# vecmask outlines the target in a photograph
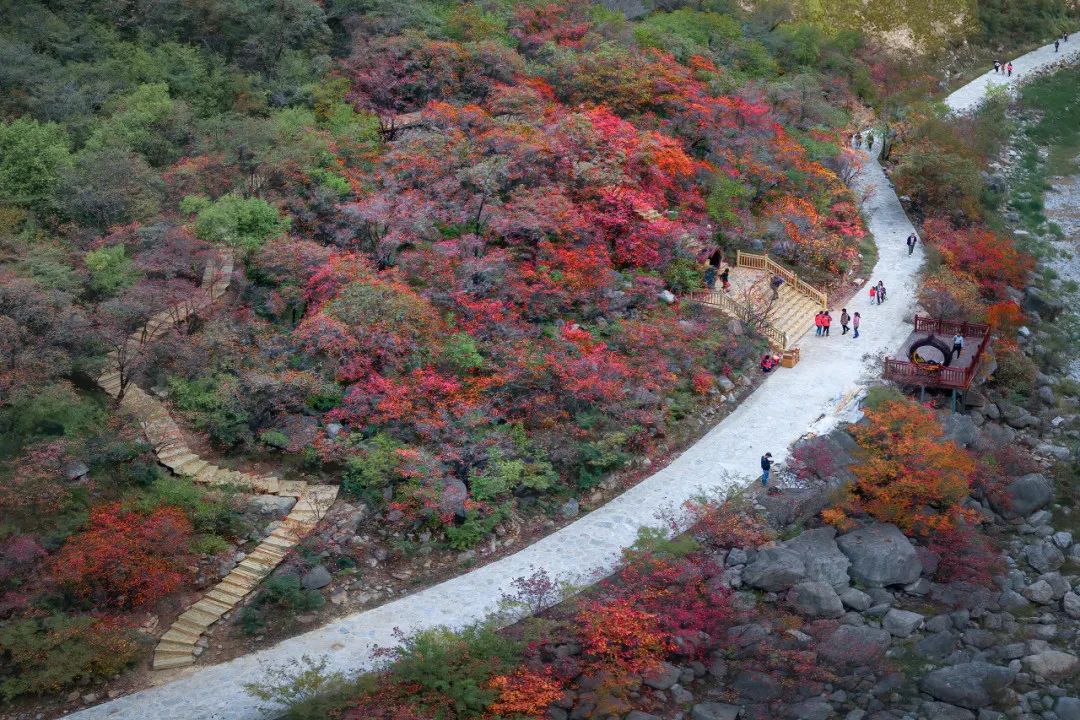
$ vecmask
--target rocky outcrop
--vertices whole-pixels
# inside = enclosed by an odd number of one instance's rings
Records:
[[[1009,686],[1016,677],[1016,670],[981,662],[959,664],[935,670],[927,674],[920,684],[922,690],[933,697],[947,703],[971,709],[979,709],[991,704],[996,693]]]
[[[847,556],[851,564],[849,571],[852,579],[869,587],[883,587],[891,585],[905,585],[918,579],[922,571],[922,565],[911,542],[894,524],[874,523],[841,536],[837,541],[840,550]]]

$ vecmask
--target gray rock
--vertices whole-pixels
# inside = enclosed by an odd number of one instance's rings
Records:
[[[1008,611],[1018,610],[1029,606],[1030,602],[1022,595],[1014,590],[1010,589],[1005,589],[999,596],[998,601],[1001,607]]]
[[[927,720],[975,720],[976,716],[972,711],[950,704],[934,701],[924,701],[921,709]]]
[[[1064,554],[1051,542],[1045,540],[1041,542],[1029,545],[1024,548],[1024,557],[1030,566],[1040,573],[1046,573],[1057,570],[1064,564]]]
[[[668,290],[665,289],[659,293],[658,298],[662,301],[667,304],[673,304],[676,299],[675,295]]]
[[[892,608],[885,615],[882,621],[882,627],[892,635],[896,637],[906,638],[916,631],[923,622],[925,616],[914,612]]]
[[[802,614],[810,617],[835,618],[842,616],[844,611],[842,601],[831,585],[824,582],[804,582],[794,585],[788,592],[787,601],[794,609]]]
[[[312,590],[322,588],[330,584],[332,576],[328,569],[321,565],[317,565],[303,575],[301,579],[301,585],[306,589]]]
[[[562,505],[560,509],[560,513],[564,518],[569,519],[576,517],[580,510],[580,504],[578,500],[572,498]]]
[[[871,587],[879,587],[896,584],[906,584],[916,581],[922,571],[922,565],[912,544],[894,524],[875,523],[838,537],[837,544],[851,562],[850,573],[853,579]]]
[[[82,479],[89,474],[89,468],[85,463],[77,460],[73,460],[66,463],[62,468],[62,472],[64,479],[70,482]]]
[[[466,515],[465,504],[468,497],[468,490],[464,482],[457,478],[444,478],[443,486],[438,501],[440,511],[447,514],[452,513],[460,518]]]
[[[691,712],[691,716],[692,720],[736,720],[742,709],[738,706],[722,703],[708,702],[694,705]]]
[[[1065,310],[1065,304],[1060,298],[1048,295],[1040,289],[1032,286],[1025,289],[1024,294],[1023,308],[1028,311],[1037,312],[1042,319],[1052,321]]]
[[[1062,600],[1063,608],[1067,615],[1074,619],[1080,619],[1080,595],[1071,591],[1064,595]]]
[[[790,705],[786,711],[786,716],[795,720],[829,720],[834,714],[831,705],[827,702],[819,698],[815,698]]]
[[[1071,588],[1069,581],[1057,572],[1050,572],[1040,576],[1038,580],[1047,582],[1052,589],[1054,600],[1061,600],[1064,596]]]
[[[921,656],[930,660],[941,661],[948,657],[955,650],[957,638],[954,632],[943,631],[931,634],[918,640],[914,646],[915,652]]]
[[[1016,672],[1008,668],[981,662],[959,664],[931,671],[921,680],[920,689],[938,700],[970,709],[977,709],[991,704],[996,693],[1010,685],[1015,678]]]
[[[757,557],[743,569],[742,578],[744,583],[763,590],[775,592],[783,591],[804,580],[806,576],[806,568],[799,554],[783,547],[774,547],[758,552]]]
[[[1050,503],[1053,499],[1054,493],[1053,482],[1040,473],[1031,473],[1012,480],[1003,490],[1001,494],[991,494],[990,500],[992,508],[998,513],[1013,516],[1026,516]]]
[[[977,627],[973,627],[963,631],[963,639],[967,644],[979,649],[987,649],[993,647],[998,641],[997,635],[987,630]]]
[[[984,708],[979,710],[977,720],[1006,720],[1006,714]]]
[[[329,438],[334,439],[340,434],[343,429],[342,425],[338,423],[330,423],[325,426],[326,433]]]
[[[961,447],[971,446],[978,438],[979,430],[971,417],[957,413],[952,413],[941,422],[944,430],[944,439],[953,441]]]
[[[870,596],[858,589],[849,587],[841,592],[839,596],[843,604],[847,607],[859,612],[867,610],[872,604],[872,600]]]
[[[1058,698],[1055,704],[1054,709],[1060,720],[1080,720],[1080,698],[1066,696]]]
[[[1039,387],[1038,394],[1039,399],[1045,404],[1049,406],[1054,406],[1057,401],[1051,387],[1047,386]]]
[[[818,646],[819,655],[824,659],[836,665],[858,666],[871,664],[879,660],[888,648],[891,640],[890,634],[883,629],[866,626],[841,625],[824,639]]]
[[[634,710],[629,713],[625,716],[625,720],[661,720],[658,716],[640,711]]]
[[[1000,403],[1002,418],[1006,424],[1015,429],[1022,429],[1034,426],[1038,424],[1038,419],[1030,414],[1028,410],[1018,405],[1007,403]]]
[[[654,670],[645,674],[643,677],[644,684],[655,689],[661,690],[665,690],[673,686],[678,682],[681,672],[680,668],[665,662]]]
[[[1048,604],[1054,601],[1054,591],[1050,584],[1044,580],[1039,580],[1024,589],[1022,593],[1027,599],[1033,602],[1041,604]]]
[[[750,670],[744,670],[738,673],[731,684],[731,688],[742,697],[754,703],[766,703],[778,698],[781,691],[778,680],[769,673]]]
[[[726,560],[726,565],[729,567],[739,565],[745,565],[748,561],[748,555],[744,548],[732,548],[729,553]]]
[[[804,531],[797,536],[783,543],[783,547],[798,554],[803,561],[807,580],[827,583],[838,591],[848,586],[849,580],[848,569],[851,563],[845,554],[841,552],[836,542],[836,529],[831,527],[824,527]]]
[[[296,498],[290,497],[271,495],[255,495],[247,502],[246,509],[251,512],[261,516],[276,517],[285,517],[291,510],[296,503]]]
[[[1022,663],[1025,670],[1041,677],[1054,681],[1060,681],[1068,678],[1075,674],[1080,667],[1080,659],[1069,653],[1056,650],[1045,650],[1045,651],[1022,658]]]
[[[693,702],[694,698],[693,694],[679,684],[674,684],[669,690],[673,702],[677,705],[684,706]]]
[[[1054,532],[1051,538],[1055,545],[1064,551],[1069,549],[1073,542],[1073,537],[1071,532],[1064,531]]]
[[[734,382],[729,378],[723,375],[716,377],[716,381],[721,391],[726,394],[732,392],[736,387]]]

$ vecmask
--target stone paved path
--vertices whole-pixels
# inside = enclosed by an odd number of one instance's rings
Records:
[[[1011,61],[1014,67],[1012,78],[1002,73],[995,74],[991,68],[983,75],[955,91],[946,98],[945,103],[953,111],[963,113],[973,110],[983,101],[989,88],[1000,86],[1007,86],[1011,92],[1028,79],[1032,73],[1049,69],[1055,65],[1080,59],[1080,34],[1076,34],[1069,41],[1061,44],[1059,52],[1055,53],[1053,43],[1044,46]]]
[[[847,304],[848,311],[863,314],[860,339],[834,334],[831,338],[804,337],[800,343],[803,359],[797,367],[776,372],[729,416],[665,468],[592,513],[511,556],[380,607],[349,616],[259,652],[214,666],[190,670],[168,683],[68,715],[76,720],[252,720],[275,715],[246,693],[242,685],[266,679],[266,670],[306,655],[328,657],[329,669],[352,673],[372,667],[372,648],[396,646],[395,627],[407,633],[439,625],[459,627],[481,619],[496,608],[501,595],[509,590],[511,581],[541,567],[559,579],[583,581],[612,571],[622,549],[633,542],[640,527],[655,526],[658,509],[679,505],[703,490],[721,490],[750,482],[758,473],[758,457],[768,449],[781,461],[789,445],[806,433],[827,431],[849,412],[863,382],[878,375],[881,356],[900,346],[911,328],[905,320],[913,308],[918,269],[922,261],[922,244],[910,258],[904,241],[912,228],[878,164],[863,151],[867,161],[853,184],[856,193],[867,194],[863,207],[879,249],[879,261],[869,280],[884,280],[890,300],[880,306],[871,306],[864,292]],[[954,96],[956,109],[975,106],[986,85],[961,89]],[[1048,62],[1056,61],[1051,46]],[[1080,36],[1070,42],[1080,45]]]
[[[224,615],[232,610],[270,574],[300,540],[310,533],[337,496],[338,487],[283,480],[275,476],[257,476],[220,467],[203,459],[188,446],[181,430],[163,403],[134,384],[128,383],[119,405],[138,420],[160,463],[176,475],[188,477],[200,484],[225,485],[254,493],[272,494],[296,499],[290,511],[277,528],[265,538],[213,588],[178,617],[160,639],[154,653],[153,666],[155,670],[186,666],[196,663],[201,636]],[[208,261],[200,287],[188,298],[154,315],[128,339],[128,348],[136,348],[210,306],[227,292],[233,272],[233,257],[231,251],[223,251]],[[122,384],[118,355],[116,350],[108,356],[111,362],[97,381],[104,391],[114,398],[120,397]]]

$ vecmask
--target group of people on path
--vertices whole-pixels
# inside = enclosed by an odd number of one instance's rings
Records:
[[[869,293],[871,304],[881,305],[886,300],[887,292],[883,282],[879,280],[877,284],[870,287]]]
[[[706,268],[704,276],[706,286],[711,290],[715,289],[717,279],[720,279],[722,290],[726,293],[730,288],[730,266],[726,266],[718,275],[717,268],[710,263]]]
[[[853,315],[849,314],[846,308],[842,308],[839,319],[842,330],[842,335],[846,335],[851,330],[853,330],[853,338],[859,338],[859,329],[861,322],[861,314],[857,311]],[[815,315],[815,322],[816,336],[829,336],[831,325],[833,321],[831,314],[828,310],[822,310]]]
[[[1068,42],[1069,37],[1068,32],[1063,32],[1063,33],[1060,39],[1055,39],[1054,44],[1054,48],[1056,54],[1059,50],[1061,42]]]
[[[995,60],[993,64],[994,72],[998,74],[1003,73],[1007,74],[1007,77],[1011,77],[1013,70],[1013,66],[1012,62],[1003,63],[1002,61]],[[1056,43],[1055,45],[1055,53],[1056,51]]]

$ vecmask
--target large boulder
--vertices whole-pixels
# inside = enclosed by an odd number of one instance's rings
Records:
[[[1045,651],[1022,658],[1022,664],[1027,671],[1051,681],[1061,681],[1073,676],[1080,668],[1080,659],[1069,653],[1056,650],[1045,650]]]
[[[1054,499],[1054,489],[1052,481],[1040,473],[1032,473],[1014,479],[1007,484],[1000,493],[992,493],[989,499],[994,510],[1004,515],[1026,516],[1048,505]]]
[[[738,695],[754,703],[767,703],[778,698],[781,693],[779,680],[770,673],[752,670],[745,670],[737,674],[732,682],[731,687]]]
[[[1015,670],[982,662],[974,662],[955,665],[934,670],[927,674],[919,684],[922,691],[941,701],[971,709],[978,709],[991,704],[996,693],[1010,685],[1017,675]]]
[[[907,638],[921,626],[924,620],[924,616],[918,613],[894,608],[890,608],[882,620],[882,627],[896,637]]]
[[[922,714],[929,720],[976,720],[975,714],[971,711],[964,708],[949,704],[935,701],[925,701],[922,705]]]
[[[851,563],[849,573],[854,580],[870,587],[880,587],[899,584],[906,585],[918,579],[922,571],[922,565],[912,544],[894,524],[874,523],[839,537],[837,543],[841,551],[847,556]]]
[[[723,703],[708,702],[697,704],[693,706],[691,713],[692,720],[736,720],[741,711],[741,707]]]
[[[953,441],[961,447],[968,447],[975,443],[979,434],[979,429],[970,416],[957,413],[952,413],[941,422],[944,432],[943,439]]]
[[[285,517],[291,510],[296,503],[296,498],[292,497],[271,495],[255,495],[248,501],[247,506],[248,511],[261,516],[276,517]]]
[[[841,552],[836,542],[836,530],[832,526],[803,531],[797,536],[783,543],[783,547],[798,554],[804,562],[807,581],[824,582],[839,590],[848,586],[849,580],[848,569],[851,561]]]
[[[782,547],[773,547],[759,551],[755,559],[743,569],[742,578],[744,583],[763,590],[775,592],[783,591],[804,580],[806,576],[805,564],[798,553]]]
[[[1037,287],[1027,287],[1024,293],[1023,308],[1027,311],[1034,311],[1044,320],[1054,320],[1065,310],[1065,304],[1060,298],[1048,295]]]
[[[835,665],[852,666],[869,665],[877,662],[883,657],[891,641],[890,634],[884,630],[863,625],[841,625],[818,644],[818,653],[821,658]]]
[[[1045,540],[1025,546],[1022,554],[1030,566],[1040,573],[1049,573],[1057,570],[1064,564],[1065,556],[1051,541]]]
[[[799,582],[788,591],[787,602],[798,612],[809,617],[836,618],[843,616],[844,609],[840,598],[832,586],[826,582]]]
[[[1080,698],[1072,697],[1059,697],[1056,703],[1054,709],[1060,720],[1080,720]]]
[[[301,579],[301,585],[306,589],[313,590],[322,588],[330,584],[332,580],[332,576],[328,569],[321,565],[317,565],[303,575]]]
[[[453,514],[459,517],[464,517],[466,513],[465,505],[469,495],[467,486],[459,478],[445,478],[438,500],[438,507],[441,512],[447,514]]]

